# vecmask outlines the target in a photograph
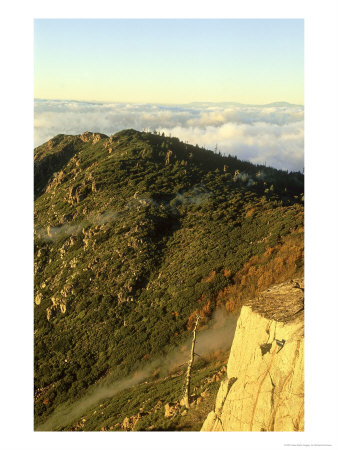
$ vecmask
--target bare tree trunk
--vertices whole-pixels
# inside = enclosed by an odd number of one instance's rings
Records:
[[[190,356],[190,361],[189,359],[186,377],[186,386],[184,398],[184,403],[187,409],[190,405],[190,390],[191,370],[194,359],[194,352],[196,337],[196,331],[198,323],[200,316],[197,315],[195,324],[193,332],[193,337]]]

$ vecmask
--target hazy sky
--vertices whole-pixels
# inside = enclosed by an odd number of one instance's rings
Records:
[[[156,19],[151,20],[89,19],[37,19],[35,23],[34,56],[35,68],[35,97],[49,99],[69,99],[86,101],[170,103],[209,102],[227,101],[257,104],[282,101],[303,105],[303,71],[304,57],[303,20],[293,19],[206,19],[180,20]]]

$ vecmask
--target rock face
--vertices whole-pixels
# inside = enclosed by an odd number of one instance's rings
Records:
[[[222,382],[216,398],[215,409],[209,414],[200,431],[304,431],[304,351],[303,280],[296,280],[276,286],[266,291],[248,305],[243,306],[239,317],[228,363],[228,378]]]

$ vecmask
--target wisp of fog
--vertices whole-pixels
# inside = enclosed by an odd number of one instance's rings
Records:
[[[98,384],[88,389],[87,394],[80,399],[72,403],[68,402],[56,408],[47,421],[38,427],[36,431],[43,431],[54,430],[71,424],[80,419],[83,414],[98,403],[110,398],[122,391],[141,383],[151,376],[155,369],[160,369],[163,376],[167,375],[171,371],[187,362],[189,357],[191,338],[188,338],[184,344],[179,348],[172,351],[164,357],[159,358],[151,362],[141,369],[136,371],[128,377],[124,379],[110,384],[105,380]],[[237,316],[227,314],[224,310],[217,309],[210,323],[210,327],[197,332],[195,352],[202,358],[215,351],[220,350],[226,351],[230,348],[233,338],[237,321]],[[182,352],[182,347],[187,349]]]

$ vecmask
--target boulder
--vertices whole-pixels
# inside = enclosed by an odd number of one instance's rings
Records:
[[[36,305],[40,305],[42,298],[43,298],[42,293],[38,293],[35,297],[35,303]]]
[[[125,417],[125,418],[122,423],[121,427],[123,428],[121,429],[127,430],[131,428],[131,422],[129,417]]]
[[[168,418],[174,416],[180,407],[180,402],[170,402],[166,404],[165,404],[164,408],[165,410],[164,414],[165,418]]]
[[[206,390],[201,393],[201,397],[204,398],[208,397],[210,394],[209,390]]]

